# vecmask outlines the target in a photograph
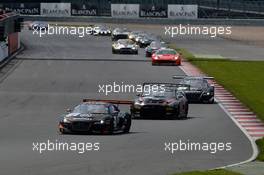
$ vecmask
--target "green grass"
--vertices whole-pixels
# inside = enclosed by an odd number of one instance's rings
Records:
[[[259,138],[256,142],[256,143],[258,146],[259,150],[259,154],[257,158],[257,160],[262,161],[264,161],[264,138],[260,139]]]
[[[218,169],[220,170],[215,170],[205,171],[201,172],[201,171],[188,172],[184,173],[178,173],[172,175],[242,175],[242,174],[230,171],[229,171],[222,169]]]
[[[192,63],[200,68],[204,72],[209,75],[214,77],[218,83],[222,85],[239,99],[243,103],[257,114],[260,119],[264,121],[264,79],[264,61],[232,61],[192,61]]]
[[[178,52],[182,54],[185,59],[190,61],[195,59],[194,55],[190,53],[190,52],[185,49],[181,48],[177,48],[175,44],[168,44],[168,48],[169,47],[176,50]]]
[[[177,48],[175,44],[169,44],[169,47],[174,49],[181,53],[185,59],[191,62],[198,67],[204,72],[210,76],[215,77],[216,81],[222,85],[234,95],[243,103],[257,114],[260,119],[264,122],[264,61],[234,61],[227,59],[216,59],[196,58],[189,52],[185,49]]]

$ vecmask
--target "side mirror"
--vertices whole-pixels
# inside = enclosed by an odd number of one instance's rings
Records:
[[[69,108],[65,111],[68,113],[71,113],[72,111],[73,110]]]

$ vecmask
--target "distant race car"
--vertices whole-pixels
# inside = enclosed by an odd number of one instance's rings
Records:
[[[159,40],[156,36],[149,34],[142,34],[144,35],[139,35],[138,39],[137,37],[136,40],[137,44],[142,48],[144,48],[151,44],[151,42],[155,41],[159,41]]]
[[[168,117],[172,119],[187,118],[188,114],[188,101],[186,97],[184,92],[179,89],[179,87],[183,88],[188,88],[188,85],[184,85],[168,83],[144,83],[143,86],[144,92],[138,95],[138,98],[134,100],[134,102],[131,106],[131,114],[133,118],[157,118]]]
[[[112,46],[112,52],[113,54],[120,53],[125,53],[138,54],[138,48],[137,44],[133,41],[129,39],[119,39],[119,40],[113,43]]]
[[[213,79],[213,77],[207,77],[189,76],[175,76],[172,78],[176,79],[180,79],[179,83],[182,84],[186,84],[190,86],[190,89],[188,89],[184,90],[184,91],[189,102],[207,103],[211,104],[214,103],[214,86],[209,84],[210,83],[206,80]]]
[[[171,64],[176,65],[181,65],[181,62],[182,58],[181,54],[174,50],[175,49],[166,48],[162,48],[158,50],[152,55],[152,65],[155,65],[163,63]]]
[[[158,41],[154,41],[152,42],[151,43],[151,44],[145,48],[146,56],[147,57],[151,57],[153,53],[154,53],[158,50],[162,48],[167,48],[167,45],[163,42]]]
[[[145,32],[139,31],[133,31],[131,32],[130,32],[128,36],[129,38],[130,39],[134,41],[137,41],[135,40],[137,36]]]
[[[72,111],[69,109],[68,114],[64,115],[59,123],[59,131],[63,134],[80,132],[85,133],[106,133],[111,134],[119,132],[127,133],[130,131],[131,123],[131,115],[128,113],[121,113],[118,107],[118,104],[132,104],[128,101],[108,100],[96,100],[84,99],[82,103],[75,107]]]
[[[116,41],[120,39],[129,39],[129,34],[130,32],[126,30],[128,29],[126,29],[117,28],[113,30],[112,33],[112,41]]]
[[[28,29],[31,30],[48,30],[48,23],[44,21],[32,21],[34,22],[30,22],[28,25]]]
[[[110,36],[111,34],[111,29],[109,27],[102,25],[97,25],[93,27],[93,30],[92,34],[95,35],[103,35]]]

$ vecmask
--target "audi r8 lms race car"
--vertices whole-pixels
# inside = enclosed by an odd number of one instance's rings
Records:
[[[130,32],[128,31],[126,30],[128,29],[126,29],[117,28],[113,30],[112,33],[112,41],[116,41],[120,39],[127,39],[130,37],[128,36]]]
[[[187,118],[188,114],[188,101],[186,97],[184,92],[180,90],[180,86],[188,89],[188,85],[177,84],[165,83],[144,83],[143,86],[144,92],[138,96],[138,98],[134,100],[134,102],[131,106],[131,114],[133,118],[141,118],[148,117],[146,118],[168,117],[172,119]]]
[[[95,27],[94,25],[93,31],[93,35],[103,35],[110,36],[111,34],[111,29],[109,27],[102,25],[96,25]]]
[[[164,43],[166,42],[154,41],[152,42],[151,43],[151,44],[145,48],[146,56],[147,57],[151,57],[153,53],[154,53],[158,50],[162,48],[167,48],[166,44]]]
[[[34,22],[30,22],[28,25],[28,29],[31,30],[47,30],[48,28],[48,23],[43,21],[32,21]]]
[[[120,53],[125,53],[138,54],[138,45],[133,41],[129,39],[119,39],[119,40],[113,43],[112,46],[112,52],[113,54]]]
[[[214,79],[211,77],[204,77],[186,76],[187,77],[181,76],[175,76],[172,78],[176,79],[180,79],[180,84],[186,84],[190,86],[190,89],[183,89],[189,102],[208,103],[212,104],[213,102],[214,104],[214,86],[209,84],[208,79]]]
[[[162,48],[158,50],[152,55],[152,65],[155,65],[164,63],[168,64],[179,65],[177,66],[181,65],[181,62],[182,58],[181,54],[174,50],[175,49],[166,48]]]
[[[59,123],[59,130],[61,134],[81,132],[86,133],[105,133],[112,134],[118,132],[128,133],[130,129],[131,125],[131,115],[128,113],[121,113],[118,107],[118,104],[130,104],[131,102],[112,100],[94,100],[84,99],[82,103],[77,106],[72,110],[68,110],[68,114],[64,115]]]

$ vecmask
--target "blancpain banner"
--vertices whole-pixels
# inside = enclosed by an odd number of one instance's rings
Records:
[[[71,4],[69,3],[41,3],[41,15],[46,16],[71,16]]]
[[[181,19],[196,19],[198,16],[198,6],[196,5],[168,5],[168,18]]]
[[[111,4],[111,13],[112,17],[119,18],[139,18],[139,4]]]

